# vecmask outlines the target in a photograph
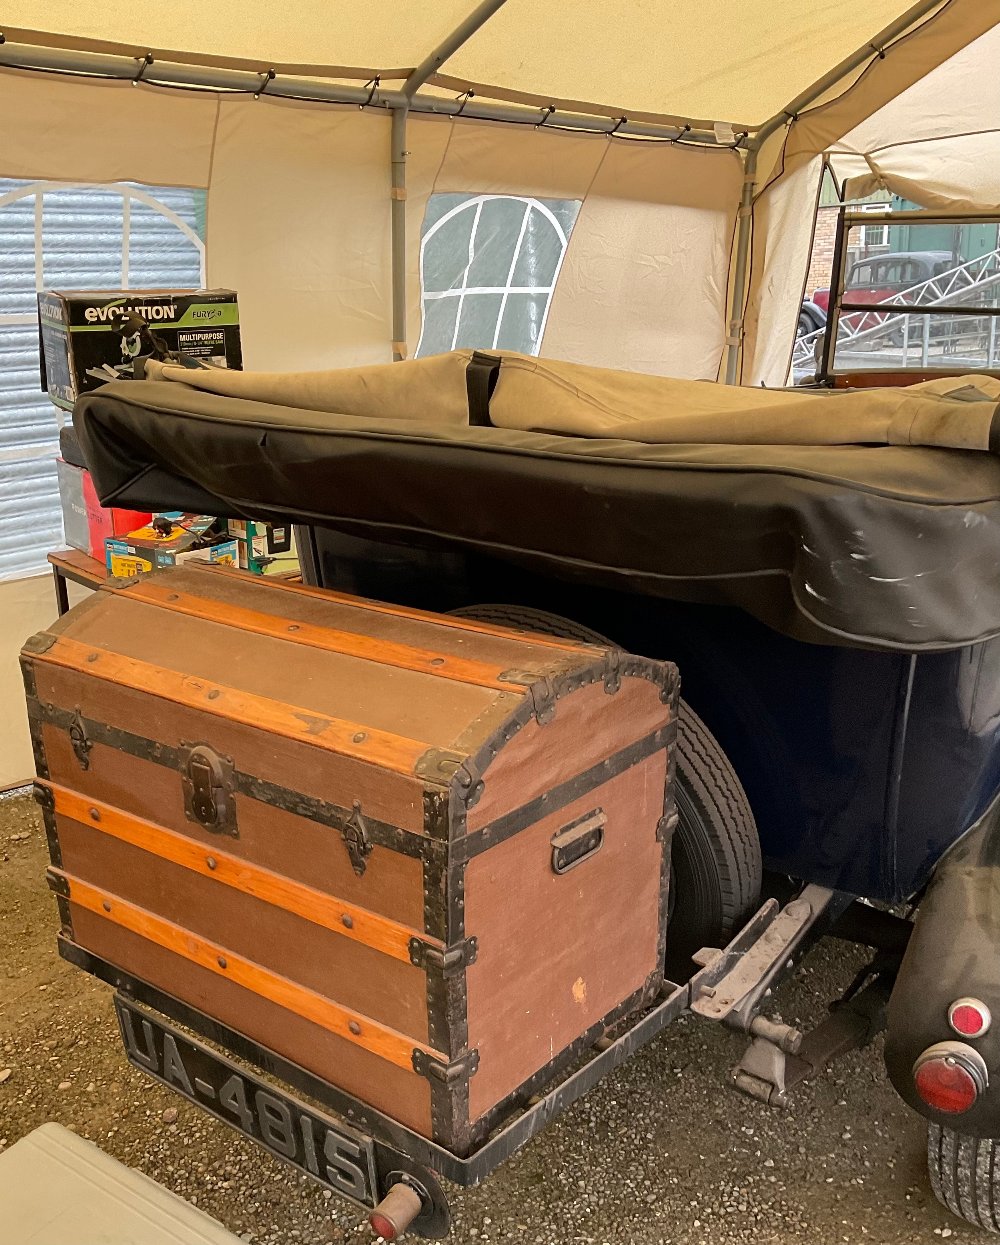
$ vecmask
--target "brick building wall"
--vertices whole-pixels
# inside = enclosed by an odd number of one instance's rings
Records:
[[[838,206],[819,206],[817,215],[815,232],[806,287],[806,297],[811,298],[815,289],[828,287],[831,280],[838,213]]]

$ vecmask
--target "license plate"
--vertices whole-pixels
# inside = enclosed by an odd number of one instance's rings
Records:
[[[128,1060],[269,1150],[363,1207],[374,1208],[377,1184],[373,1140],[323,1115],[281,1091],[197,1041],[177,1031],[117,995],[115,1005]]]

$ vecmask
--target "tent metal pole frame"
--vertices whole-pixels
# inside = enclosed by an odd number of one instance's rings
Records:
[[[403,360],[407,355],[406,332],[407,311],[406,288],[406,134],[408,113],[418,91],[439,68],[502,7],[506,0],[481,0],[475,9],[416,67],[403,84],[400,103],[391,107],[391,255],[393,361]]]
[[[671,119],[662,122],[642,121],[601,113],[579,113],[540,105],[512,104],[488,100],[480,93],[469,101],[462,96],[406,95],[404,89],[386,90],[317,79],[284,78],[279,72],[266,86],[266,98],[353,106],[387,110],[403,107],[414,113],[536,126],[544,121],[551,130],[563,128],[597,134],[682,141],[686,144],[721,146],[714,130],[697,120]],[[133,82],[143,58],[16,43],[10,40],[0,43],[0,68],[34,70],[77,77]],[[211,67],[161,59],[150,62],[138,85],[149,88],[163,86],[241,95],[261,95],[261,76],[269,71],[266,66],[259,71]],[[735,124],[732,128],[741,134],[750,127]]]
[[[847,75],[874,57],[884,58],[887,46],[934,10],[945,8],[950,0],[920,0],[901,16],[820,78],[748,137],[743,189],[738,217],[738,227],[728,330],[725,381],[730,385],[740,383],[741,364],[746,307],[749,293],[747,282],[750,263],[758,152],[769,137],[783,126],[791,126],[802,112]]]

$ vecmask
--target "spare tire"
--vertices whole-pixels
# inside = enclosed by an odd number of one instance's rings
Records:
[[[759,903],[762,869],[759,839],[752,811],[739,779],[714,736],[683,698],[679,710],[676,765],[676,795],[678,823],[672,846],[671,898],[666,961],[668,977],[685,981],[693,971],[692,955],[704,946],[723,946]],[[572,620],[528,607],[492,604],[452,610],[452,614],[510,628],[613,647],[613,641]]]

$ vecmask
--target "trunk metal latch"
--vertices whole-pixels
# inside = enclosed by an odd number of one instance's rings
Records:
[[[233,792],[235,784],[235,770],[232,758],[222,757],[206,744],[182,745],[182,780],[186,816],[213,833],[222,833],[235,837],[239,836]]]
[[[86,726],[80,708],[77,708],[69,724],[69,736],[73,752],[81,768],[87,771],[90,763],[89,754],[93,746],[92,741],[87,737]]]
[[[363,876],[366,870],[368,857],[371,853],[373,846],[369,836],[367,825],[361,811],[361,802],[355,799],[351,813],[341,830],[353,870],[358,877]]]

